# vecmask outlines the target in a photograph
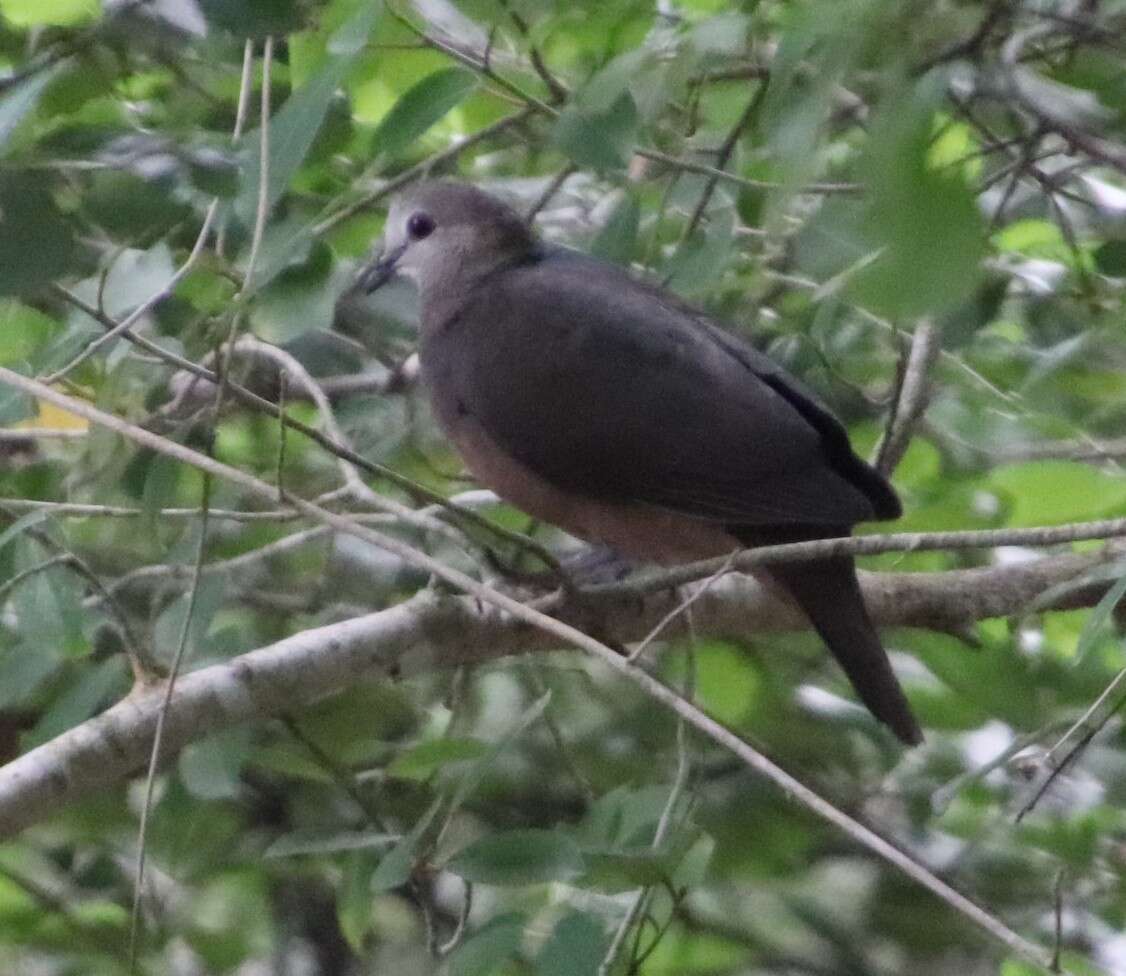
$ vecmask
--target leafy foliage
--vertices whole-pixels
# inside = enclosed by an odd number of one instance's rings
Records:
[[[896,475],[909,531],[1031,526],[1126,515],[1126,309],[1126,10],[1121,3],[638,0],[281,0],[94,3],[88,0],[0,0],[0,361],[311,499],[340,488],[341,467],[322,445],[192,380],[183,363],[215,366],[313,426],[323,419],[293,374],[282,384],[276,355],[222,351],[229,337],[249,334],[285,353],[325,389],[341,431],[362,455],[447,496],[465,488],[407,373],[415,310],[408,290],[393,286],[367,301],[347,289],[379,233],[389,188],[424,172],[458,174],[538,211],[541,232],[660,280],[725,320],[818,390],[847,423],[856,447],[871,450],[887,417],[904,352],[920,322],[939,329],[934,396]],[[450,673],[434,663],[397,681],[371,679],[283,720],[205,734],[159,771],[148,829],[139,972],[588,976],[618,947],[611,974],[1034,972],[932,897],[789,802],[594,661],[566,652]],[[1126,738],[1114,716],[1018,825],[1042,756],[1108,688],[1103,720],[1120,704],[1124,648],[1114,629],[1124,563],[1118,559],[1069,610],[975,623],[973,650],[952,633],[902,629],[886,636],[929,740],[905,755],[857,708],[817,642],[803,633],[740,642],[661,640],[650,651],[657,673],[846,810],[857,812],[1034,941],[1057,946],[1072,973],[1125,970]],[[244,492],[0,387],[0,762],[72,729],[127,693],[131,671],[161,672],[183,639],[191,670],[318,625],[395,605],[426,584],[410,567],[347,537],[295,526],[289,515],[225,517],[256,508]],[[125,974],[141,794],[134,787],[106,789],[0,847],[0,970]],[[934,572],[1032,558],[1029,550],[889,554],[868,561],[873,569]],[[443,560],[474,569],[447,535],[395,528]],[[22,500],[117,506],[81,518],[35,509]],[[144,346],[102,336],[128,315]],[[519,513],[498,505],[488,514],[512,529],[528,528]],[[371,478],[375,491],[411,501],[395,483]],[[367,508],[354,492],[336,501],[351,512]],[[191,570],[202,537],[203,574],[193,587]]]

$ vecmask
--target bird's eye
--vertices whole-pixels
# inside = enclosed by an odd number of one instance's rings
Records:
[[[422,211],[417,211],[408,218],[406,229],[409,236],[415,240],[420,240],[430,235],[436,227],[435,222],[430,215]]]

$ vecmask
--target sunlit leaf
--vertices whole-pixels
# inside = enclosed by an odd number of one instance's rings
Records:
[[[397,156],[455,107],[475,89],[478,81],[473,73],[460,68],[446,68],[426,77],[406,92],[396,103],[380,123],[372,137],[372,147],[375,152],[387,156]]]
[[[72,26],[87,23],[97,18],[101,12],[101,7],[97,0],[0,0],[0,13],[11,25],[19,27],[50,26]]]

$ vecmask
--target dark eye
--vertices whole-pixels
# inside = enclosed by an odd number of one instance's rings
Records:
[[[421,211],[413,213],[408,219],[407,224],[407,232],[410,237],[415,240],[419,240],[428,236],[432,233],[436,226],[432,217],[428,214]]]

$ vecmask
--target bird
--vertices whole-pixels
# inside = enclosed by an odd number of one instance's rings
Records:
[[[434,416],[473,476],[508,503],[583,540],[610,547],[630,559],[666,565],[722,555],[747,547],[848,536],[859,522],[899,518],[902,503],[887,479],[853,452],[845,428],[811,391],[763,353],[666,289],[639,279],[623,267],[541,240],[515,208],[472,184],[432,179],[405,189],[389,205],[381,255],[359,271],[354,288],[370,294],[397,275],[414,281],[420,300],[419,362]],[[798,606],[833,654],[865,706],[906,745],[919,744],[923,736],[865,606],[851,555],[835,555],[802,562],[770,562],[754,574]]]

